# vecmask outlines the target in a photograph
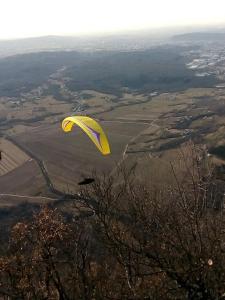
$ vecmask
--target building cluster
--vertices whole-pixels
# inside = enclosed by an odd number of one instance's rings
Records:
[[[194,70],[197,77],[203,77],[213,75],[220,79],[221,80],[225,80],[225,47],[215,45],[213,48],[212,45],[209,47],[204,47],[200,50],[193,51],[193,50],[188,53],[187,54],[187,58],[188,56],[190,60],[186,65],[189,69]]]

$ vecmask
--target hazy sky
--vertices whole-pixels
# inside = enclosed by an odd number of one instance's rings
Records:
[[[225,0],[0,0],[0,39],[9,38],[46,35],[54,34],[63,35],[65,34],[70,35],[84,33],[110,32],[120,30],[150,28],[170,26],[178,25],[213,24],[225,23]]]

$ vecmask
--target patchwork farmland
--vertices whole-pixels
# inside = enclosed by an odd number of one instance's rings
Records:
[[[30,159],[28,155],[27,155],[16,146],[14,144],[7,140],[2,138],[0,141],[1,160],[0,161],[0,176],[4,175],[12,171],[21,166],[25,163]]]

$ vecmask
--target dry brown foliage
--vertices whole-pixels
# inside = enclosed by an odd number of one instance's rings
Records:
[[[175,178],[173,186],[167,186],[147,188],[135,182],[135,171],[124,168],[119,172],[124,176],[121,183],[111,176],[97,179],[91,188],[82,191],[83,206],[92,212],[92,216],[68,219],[56,210],[45,207],[28,223],[18,223],[13,228],[9,245],[5,255],[0,258],[0,295],[5,299],[161,299],[223,299],[225,295],[225,270],[225,222],[223,206],[224,185],[208,165],[206,155],[194,146],[190,145],[179,152],[185,172],[178,176],[177,167],[171,164],[171,175]]]

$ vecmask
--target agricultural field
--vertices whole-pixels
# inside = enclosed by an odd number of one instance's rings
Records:
[[[203,84],[204,88],[190,88],[181,82],[176,92],[162,87],[156,91],[146,85],[135,90],[134,82],[127,78],[125,86],[121,86],[121,82],[114,81],[114,89],[99,85],[93,90],[94,78],[88,78],[90,84],[82,85],[76,77],[75,69],[57,65],[57,67],[46,71],[39,83],[23,89],[18,93],[16,88],[11,95],[6,86],[2,86],[2,95],[0,99],[0,130],[2,138],[3,159],[0,164],[0,186],[2,195],[0,199],[0,205],[12,204],[17,203],[15,195],[18,195],[18,201],[37,202],[41,203],[59,197],[52,193],[52,188],[65,193],[78,193],[80,189],[79,182],[88,177],[93,177],[93,171],[101,175],[106,174],[116,175],[118,169],[121,165],[136,166],[137,179],[143,182],[157,184],[164,178],[164,182],[170,183],[171,162],[176,164],[181,146],[191,139],[197,144],[205,147],[212,158],[217,164],[223,164],[225,159],[225,140],[224,136],[225,122],[225,92],[224,88],[207,87],[207,81]],[[65,117],[74,114],[90,116],[98,120],[104,129],[109,139],[112,154],[108,156],[102,156],[84,133],[76,126],[71,133],[65,134],[61,128],[61,122]],[[29,57],[36,66],[35,55]],[[187,76],[193,79],[192,71],[188,71]],[[178,68],[183,75],[183,64]],[[124,71],[119,68],[118,72],[123,76]],[[18,66],[23,66],[23,56]],[[110,65],[108,71],[110,75],[112,71]],[[23,82],[27,82],[27,73]],[[96,73],[91,74],[95,77]],[[114,92],[119,89],[118,93]]]
[[[46,192],[46,185],[38,166],[35,161],[31,158],[23,151],[13,143],[5,139],[1,139],[0,142],[1,148],[0,173],[0,206],[9,206],[17,204],[24,201],[35,202],[39,203],[45,199],[41,197],[36,198],[36,196]],[[19,198],[17,197],[19,194]]]
[[[1,193],[6,194],[15,194],[33,196],[41,195],[42,193],[47,191],[46,187],[45,182],[39,169],[35,161],[32,159],[23,164],[12,171],[0,177],[0,183]]]
[[[225,94],[223,89],[190,89],[182,92],[162,94],[145,103],[116,108],[112,111],[100,115],[103,120],[112,119],[123,122],[127,121],[148,123],[148,126],[132,139],[127,146],[123,159],[128,164],[136,163],[138,176],[142,181],[146,178],[152,178],[154,182],[159,182],[164,178],[164,182],[168,182],[172,178],[168,175],[171,171],[170,163],[176,163],[180,154],[180,147],[191,139],[198,145],[206,148],[213,161],[218,165],[225,162],[217,157],[219,156],[211,155],[211,149],[217,149],[219,146],[220,154],[224,155],[225,151],[224,129],[225,119],[225,114],[224,110],[225,104]]]
[[[89,115],[99,120],[109,138],[112,155],[103,157],[84,133],[76,126],[71,133],[65,134],[61,128],[61,121],[67,115],[72,114],[71,110],[72,104],[65,103],[48,96],[37,101],[36,105],[41,105],[45,108],[43,116],[36,122],[11,125],[6,131],[8,136],[21,148],[17,160],[23,153],[26,164],[17,167],[14,171],[0,177],[0,181],[4,186],[4,190],[9,193],[16,191],[20,195],[49,196],[49,191],[42,173],[35,159],[43,162],[53,186],[63,192],[77,193],[80,189],[78,183],[87,177],[93,176],[93,172],[100,174],[116,174],[117,168],[123,163],[128,166],[136,165],[137,178],[141,181],[153,182],[160,182],[161,178],[170,179],[167,175],[170,171],[170,162],[176,162],[180,146],[192,138],[196,143],[208,146],[208,151],[213,147],[223,145],[224,141],[223,135],[225,123],[224,109],[225,99],[224,89],[210,89],[190,89],[182,92],[170,93],[163,93],[153,97],[148,94],[130,94],[126,92],[119,100],[111,94],[105,94],[89,90],[85,90],[79,93],[81,111],[75,113]],[[30,174],[33,174],[32,180],[36,180],[36,185],[30,184]],[[216,161],[221,163],[221,158],[212,156]],[[29,152],[32,157],[33,163],[29,162]],[[17,181],[17,176],[24,178]],[[45,111],[51,112],[47,117]],[[86,107],[83,112],[82,107]],[[57,117],[53,114],[57,112]],[[24,154],[23,149],[28,155]]]
[[[141,131],[147,128],[148,123],[132,121],[102,120],[100,114],[105,111],[111,111],[119,105],[127,106],[140,100],[147,101],[143,95],[136,96],[126,94],[118,104],[115,96],[88,90],[83,91],[79,94],[81,107],[86,107],[85,114],[94,115],[101,123],[109,138],[112,154],[107,157],[102,156],[95,147],[80,129],[76,128],[71,134],[66,134],[62,132],[61,125],[63,118],[73,113],[72,108],[75,104],[57,100],[50,96],[38,97],[36,89],[30,95],[27,95],[27,101],[19,103],[12,107],[12,101],[8,102],[6,98],[2,99],[2,104],[8,112],[6,121],[2,123],[1,128],[7,142],[19,151],[27,158],[28,164],[14,166],[15,170],[9,174],[2,174],[0,181],[3,193],[17,193],[20,195],[28,195],[49,194],[44,177],[37,162],[42,161],[55,188],[65,192],[77,192],[79,189],[78,183],[84,178],[91,175],[95,170],[98,173],[108,173],[114,169],[123,156],[126,148],[131,139]],[[17,146],[8,141],[7,138],[11,139]],[[29,101],[33,94],[33,101]],[[31,177],[31,182],[36,184],[29,184]],[[82,111],[75,113],[82,114]],[[8,154],[8,149],[4,152]],[[17,181],[17,176],[20,177]],[[16,181],[16,184],[11,184]]]
[[[0,140],[0,149],[1,153],[0,166],[0,176],[2,176],[10,172],[11,172],[24,164],[31,159],[22,151],[17,147],[9,141],[6,140],[2,138]]]
[[[116,165],[121,158],[126,145],[132,137],[147,127],[145,124],[136,124],[135,122],[127,124],[114,122],[101,122],[102,125],[107,133],[110,143],[112,155],[108,156],[103,156],[85,134],[77,127],[74,128],[73,132],[65,134],[60,127],[60,124],[54,125],[42,126],[32,130],[29,135],[29,140],[26,134],[23,133],[13,137],[13,138],[32,152],[34,156],[43,161],[54,186],[58,189],[67,192],[77,192],[79,188],[78,184],[83,178],[92,176],[93,170],[100,174],[104,173],[108,174]]]

